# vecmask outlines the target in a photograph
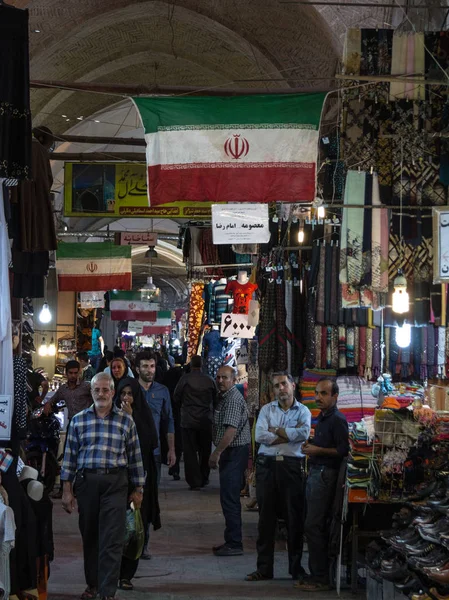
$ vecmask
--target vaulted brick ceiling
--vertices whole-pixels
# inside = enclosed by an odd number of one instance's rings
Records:
[[[31,79],[114,83],[237,87],[248,88],[329,87],[329,77],[334,74],[341,50],[343,33],[349,25],[364,26],[382,25],[387,16],[386,9],[341,9],[337,7],[309,6],[282,3],[277,0],[175,0],[167,2],[143,0],[9,0],[13,5],[30,10]],[[87,116],[117,101],[115,96],[51,90],[32,90],[32,106],[35,123],[48,125],[58,132],[68,128],[61,114]],[[249,83],[236,80],[275,79],[270,82],[254,81]]]

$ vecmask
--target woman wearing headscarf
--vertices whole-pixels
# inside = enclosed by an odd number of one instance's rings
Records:
[[[114,400],[117,406],[132,416],[135,422],[140,444],[144,469],[146,474],[146,479],[141,510],[142,518],[145,530],[149,523],[152,523],[154,531],[161,527],[159,505],[158,501],[157,472],[153,452],[158,446],[158,437],[152,413],[144,397],[143,392],[137,380],[133,378],[126,377],[119,380]],[[123,556],[121,567],[119,587],[124,590],[133,590],[131,580],[134,576],[138,566],[139,559],[132,560]]]
[[[114,381],[115,389],[117,392],[118,385],[123,379],[128,378],[132,378],[134,377],[126,362],[124,358],[119,357],[115,357],[111,362],[110,366],[105,369],[104,372],[109,373],[112,377]]]

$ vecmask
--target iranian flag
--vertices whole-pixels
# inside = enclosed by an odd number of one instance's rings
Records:
[[[110,303],[111,319],[118,321],[123,320],[156,321],[159,304],[141,300],[141,296],[140,292],[134,291],[125,292],[117,291],[112,291],[110,294]]]
[[[154,206],[174,201],[249,202],[306,202],[314,200],[316,189],[316,168],[320,120],[325,94],[284,94],[229,97],[138,97],[134,99],[142,119],[147,147],[149,205]]]
[[[127,290],[132,289],[132,275],[131,246],[116,246],[109,242],[93,243],[59,243],[56,255],[56,266],[58,278],[58,291],[99,291],[112,289]]]

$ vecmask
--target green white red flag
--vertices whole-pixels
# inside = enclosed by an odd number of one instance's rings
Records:
[[[325,94],[284,94],[228,97],[138,97],[134,99],[143,123],[147,147],[148,183],[149,201],[151,206],[177,201],[246,202],[306,202],[314,200],[316,191],[316,169],[320,121]]]
[[[109,242],[92,243],[59,243],[56,255],[56,265],[59,291],[74,291],[79,292],[88,291],[92,292],[112,289],[123,290],[130,290],[132,286],[132,273],[131,246],[116,246]]]
[[[137,291],[130,291],[126,292],[120,291],[110,291],[110,303],[111,319],[116,321],[125,320],[156,321],[159,309],[159,304],[141,300],[141,293]]]

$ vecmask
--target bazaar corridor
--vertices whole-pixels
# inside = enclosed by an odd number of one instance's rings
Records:
[[[142,600],[147,597],[156,600],[189,600],[197,597],[212,600],[225,598],[231,599],[257,598],[295,600],[313,598],[320,600],[337,598],[335,590],[324,593],[300,593],[294,589],[287,571],[287,556],[284,542],[278,542],[275,563],[275,580],[254,583],[244,582],[245,575],[254,570],[256,562],[255,548],[257,528],[257,513],[243,512],[245,555],[233,557],[214,557],[210,548],[222,539],[223,519],[219,502],[218,476],[212,472],[210,485],[200,492],[191,492],[184,481],[174,482],[163,467],[160,495],[162,529],[151,533],[151,547],[152,561],[140,561],[138,571],[133,581],[135,588],[132,592],[118,590],[117,595],[120,600]],[[52,563],[49,584],[49,599],[54,600],[69,600],[79,597],[85,587],[82,563],[82,548],[76,514],[69,516],[63,512],[60,500],[54,500],[54,532],[56,560]],[[355,596],[348,590],[341,593],[342,600],[361,598],[365,595]]]

